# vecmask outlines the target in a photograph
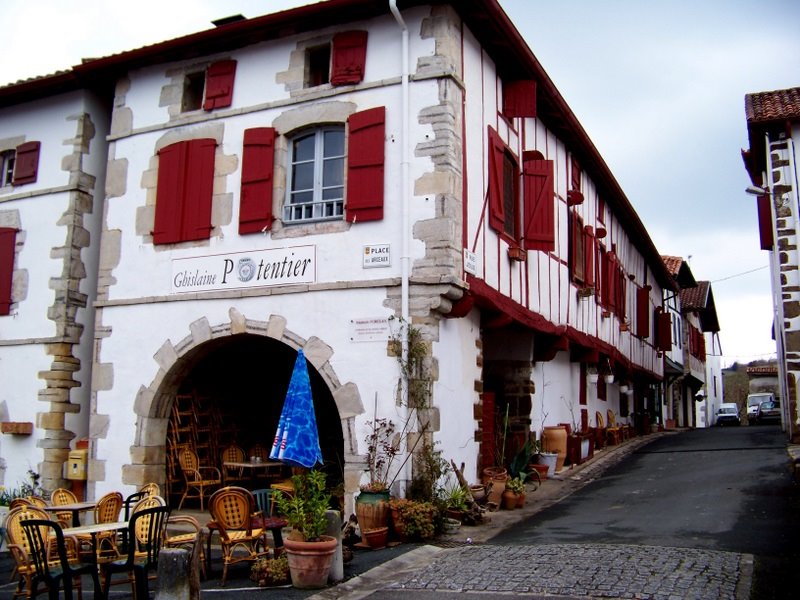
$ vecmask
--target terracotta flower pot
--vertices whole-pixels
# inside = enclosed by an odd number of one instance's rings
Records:
[[[517,495],[517,496],[515,508],[520,509],[524,507],[525,502],[526,498],[526,494],[525,493],[521,493]]]
[[[373,549],[378,549],[383,548],[386,546],[388,539],[388,534],[389,530],[388,526],[378,527],[378,528],[362,530],[362,537],[367,545],[368,545]]]
[[[502,508],[507,510],[511,510],[515,508],[517,503],[517,494],[509,489],[505,489],[502,494]]]
[[[297,541],[284,538],[284,549],[288,556],[289,568],[293,586],[302,589],[314,589],[326,587],[332,562],[338,543],[336,539],[330,536],[321,536],[321,540],[316,542]]]
[[[560,471],[563,467],[566,458],[567,450],[567,430],[562,426],[546,426],[543,431],[542,438],[542,449],[549,452],[554,452],[558,454],[556,466],[556,471]]]

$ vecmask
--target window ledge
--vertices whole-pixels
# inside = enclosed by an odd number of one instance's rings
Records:
[[[0,422],[0,430],[3,434],[22,435],[31,435],[33,432],[33,422]]]

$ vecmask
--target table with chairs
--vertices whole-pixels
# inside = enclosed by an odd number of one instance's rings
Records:
[[[154,578],[158,555],[165,542],[169,510],[164,499],[151,493],[154,489],[148,488],[135,503],[128,506],[124,520],[120,520],[124,502],[121,492],[111,492],[91,504],[94,508],[92,523],[73,525],[75,515],[80,515],[84,511],[66,511],[61,516],[57,509],[79,503],[61,499],[65,504],[55,505],[28,498],[15,501],[11,507],[5,523],[8,545],[15,567],[12,577],[18,578],[14,596],[34,597],[44,589],[48,591],[51,598],[72,598],[75,590],[81,598],[81,575],[90,575],[93,581],[95,598],[107,598],[110,584],[131,583],[134,596],[137,600],[148,600],[148,579]]]

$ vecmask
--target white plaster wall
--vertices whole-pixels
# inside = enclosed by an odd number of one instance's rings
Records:
[[[464,463],[464,475],[470,481],[477,475],[479,447],[475,440],[475,431],[477,427],[473,411],[479,397],[473,384],[481,379],[482,371],[478,364],[479,351],[475,344],[480,338],[480,321],[478,311],[472,311],[468,316],[458,319],[445,319],[440,322],[439,339],[432,350],[439,363],[439,378],[435,383],[433,396],[436,406],[440,409],[441,429],[436,436],[443,458],[455,460],[457,465]]]
[[[33,434],[29,436],[2,434],[0,438],[0,484],[11,488],[19,483],[28,481],[27,469],[38,471],[38,465],[41,459],[41,451],[37,446],[42,436],[42,430],[37,427],[37,413],[47,408],[49,404],[38,401],[38,393],[44,386],[44,382],[37,377],[38,372],[49,370],[52,358],[46,355],[42,345],[0,346],[0,380],[4,383],[0,388],[0,421],[29,422],[34,423]]]

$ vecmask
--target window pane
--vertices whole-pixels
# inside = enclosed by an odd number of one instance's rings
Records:
[[[324,131],[324,157],[336,157],[344,155],[344,134],[343,130],[336,130],[332,131]]]
[[[302,163],[293,166],[291,188],[293,191],[304,190],[309,190],[313,188],[313,163]]]
[[[324,162],[323,171],[323,186],[342,185],[343,183],[343,171],[344,159],[329,159]]]
[[[309,191],[310,192],[297,192],[291,194],[291,204],[309,203],[313,201],[313,193]]]
[[[293,162],[304,161],[313,161],[314,157],[314,135],[312,134],[295,140],[293,147]]]
[[[332,200],[341,199],[343,196],[343,187],[332,187],[323,189],[322,196],[323,200]]]

